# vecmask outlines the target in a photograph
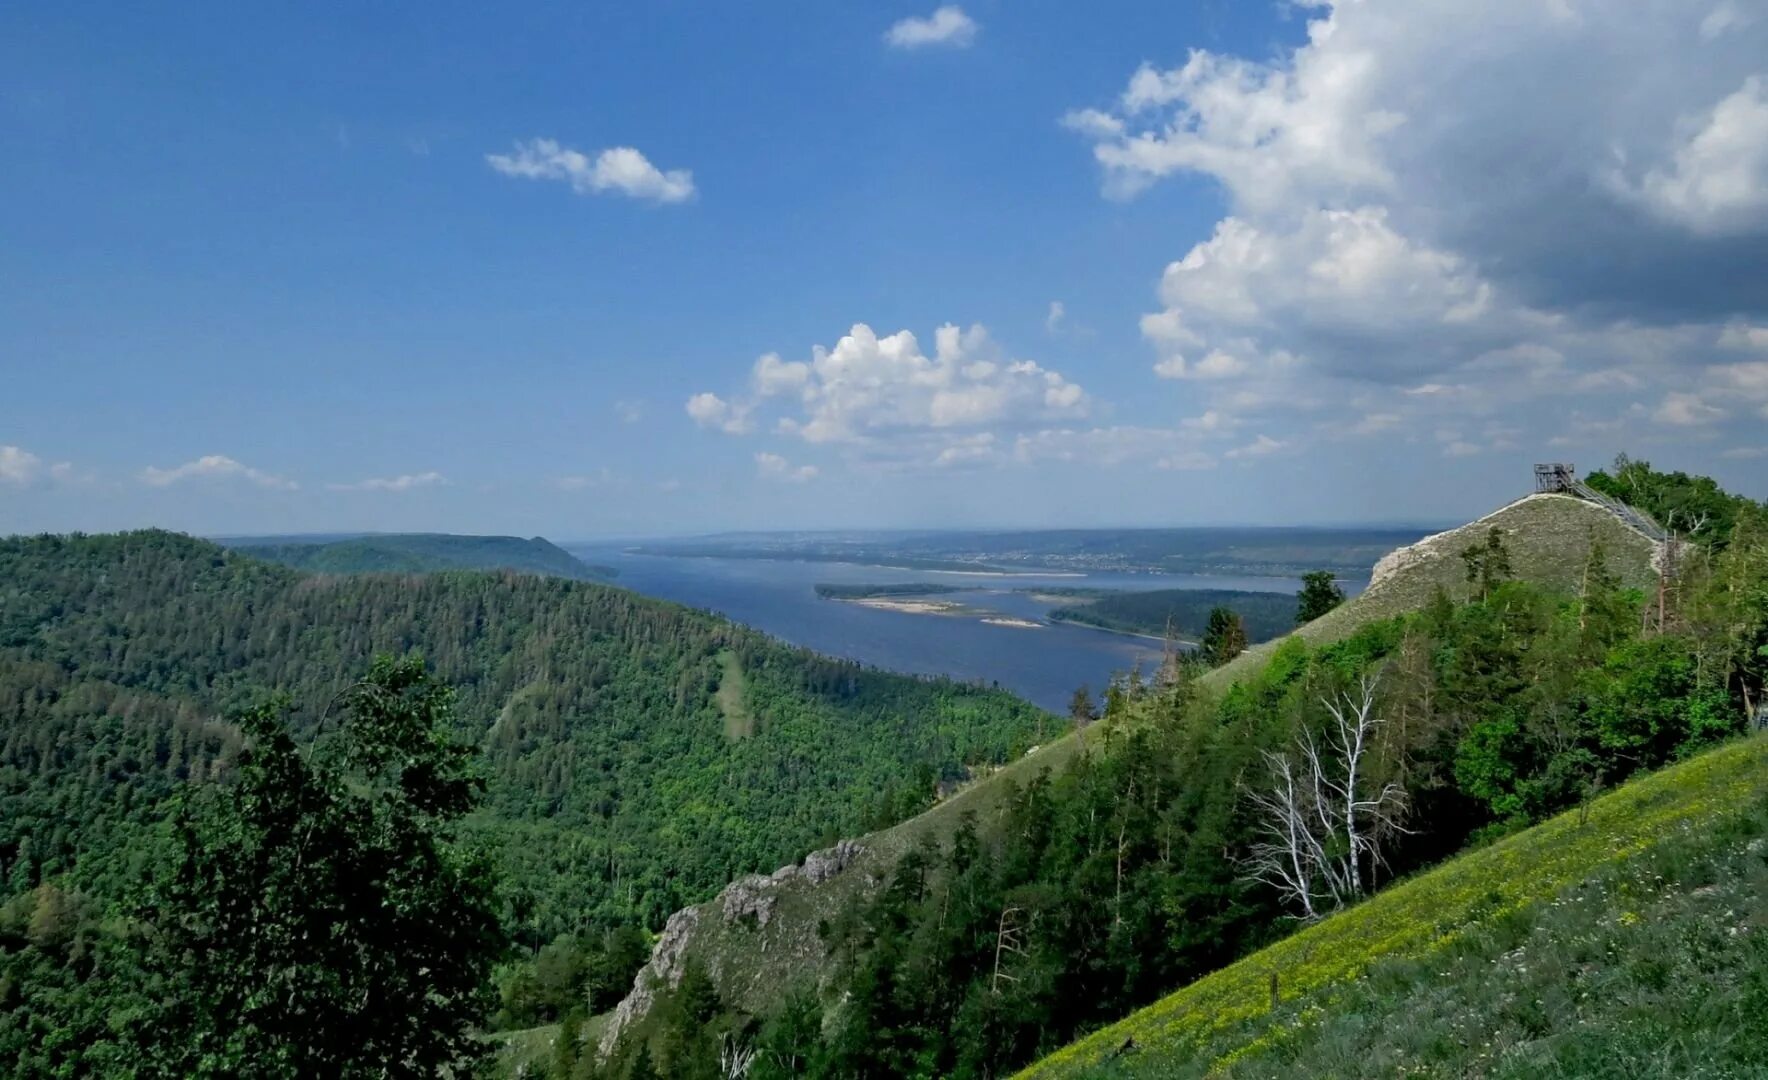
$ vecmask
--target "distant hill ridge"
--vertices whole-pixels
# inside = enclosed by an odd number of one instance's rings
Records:
[[[334,574],[381,573],[417,573],[447,570],[506,570],[580,580],[609,580],[618,573],[613,568],[586,564],[544,538],[426,533],[374,534],[342,538],[242,538],[223,541],[225,545],[245,555],[311,572]]]
[[[1082,751],[1073,734],[1055,739],[926,811],[892,827],[842,844],[838,873],[811,875],[785,873],[736,881],[716,899],[673,915],[626,1003],[602,1032],[601,1052],[608,1056],[626,1031],[642,1029],[656,985],[676,986],[690,961],[697,962],[714,981],[723,1000],[754,1015],[765,1015],[796,989],[817,985],[830,974],[831,961],[816,928],[888,877],[897,860],[926,835],[946,844],[967,812],[984,822],[992,819],[1011,785],[1023,786],[1045,769],[1061,773]],[[1427,537],[1383,557],[1369,589],[1315,621],[1251,649],[1232,662],[1203,675],[1198,683],[1217,692],[1259,670],[1285,639],[1297,635],[1314,647],[1344,639],[1372,622],[1424,608],[1440,587],[1455,596],[1467,596],[1466,569],[1459,553],[1496,530],[1504,537],[1515,578],[1557,588],[1574,588],[1592,539],[1604,546],[1610,568],[1625,586],[1644,587],[1657,579],[1653,564],[1659,546],[1603,507],[1571,495],[1539,494],[1522,498],[1464,526]],[[763,906],[770,917],[757,922],[732,915]]]

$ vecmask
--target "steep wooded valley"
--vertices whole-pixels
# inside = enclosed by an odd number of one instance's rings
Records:
[[[501,875],[502,922],[520,953],[573,933],[588,941],[653,924],[741,873],[771,867],[926,805],[939,777],[956,777],[1023,751],[1038,724],[1036,710],[1002,693],[884,673],[796,650],[719,619],[608,587],[514,573],[453,572],[421,575],[309,576],[174,534],[150,532],[98,537],[46,537],[0,541],[0,867],[7,893],[0,1054],[29,1071],[89,1071],[87,1038],[44,1042],[42,1033],[72,1021],[61,1009],[98,1009],[94,939],[106,934],[106,911],[143,876],[168,796],[190,783],[228,783],[242,746],[234,715],[280,691],[290,697],[290,730],[303,739],[324,725],[328,707],[383,653],[421,656],[437,681],[457,691],[452,735],[475,749],[487,786],[481,809],[465,822],[466,841],[486,847]],[[522,1016],[550,1017],[552,1005],[515,1002]],[[104,1027],[102,1010],[82,1019]]]

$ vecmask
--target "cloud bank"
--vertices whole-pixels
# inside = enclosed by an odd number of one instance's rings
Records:
[[[1438,0],[1318,3],[1304,44],[1270,60],[1193,49],[1175,66],[1142,65],[1113,100],[1070,110],[1061,124],[1090,144],[1107,197],[1127,199],[1173,176],[1205,177],[1219,186],[1227,211],[1211,233],[1177,255],[1159,279],[1159,307],[1141,320],[1155,376],[1188,385],[1190,398],[1222,413],[1332,439],[1399,431],[1425,436],[1449,419],[1527,426],[1576,443],[1604,416],[1735,440],[1768,409],[1768,387],[1752,366],[1768,356],[1760,267],[1768,266],[1768,29],[1760,4],[1600,0],[1493,0],[1470,20],[1465,5]],[[1496,448],[1503,439],[1470,432],[1443,450],[1460,455]]]

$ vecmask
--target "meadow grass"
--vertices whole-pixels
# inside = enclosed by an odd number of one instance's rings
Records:
[[[1437,1027],[1417,1026],[1409,1013],[1383,1014],[1379,1002],[1415,996],[1428,1001],[1434,982],[1453,980],[1456,961],[1466,973],[1458,986],[1503,980],[1478,958],[1539,927],[1543,940],[1582,940],[1562,923],[1579,910],[1564,906],[1580,885],[1609,876],[1613,887],[1596,895],[1627,903],[1608,923],[1625,931],[1647,924],[1689,926],[1651,908],[1677,898],[1669,886],[1645,888],[1629,872],[1724,840],[1768,798],[1768,739],[1759,737],[1732,743],[1628,784],[1605,797],[1400,883],[1203,979],[1065,1048],[1021,1073],[1021,1077],[1243,1075],[1408,1075],[1407,1061],[1418,1063],[1423,1075],[1543,1075],[1544,1061],[1493,1056],[1514,1043],[1570,1063],[1563,1075],[1583,1075],[1576,1061],[1591,1042],[1559,1039],[1560,998],[1578,984],[1551,976],[1532,998],[1499,989],[1497,1020],[1453,1003],[1441,1005]],[[1708,953],[1640,941],[1644,953],[1614,952],[1609,965],[1645,963],[1640,976],[1667,994],[1678,964]],[[1747,889],[1757,905],[1738,947],[1761,961],[1768,927],[1748,925],[1762,913],[1760,887]],[[1650,1034],[1598,1026],[1615,1052],[1646,1052]],[[1478,1042],[1478,1025],[1501,1022],[1531,1038]],[[1609,967],[1597,963],[1579,994],[1600,993]],[[1768,1004],[1767,965],[1756,963],[1752,993]],[[1343,1014],[1364,1018],[1364,1039],[1332,1022]],[[1302,1050],[1312,1047],[1324,1056],[1317,1068],[1301,1064]],[[1633,1072],[1596,1071],[1595,1075],[1672,1075],[1647,1068]],[[1568,944],[1557,955],[1562,967],[1579,954]],[[1379,1036],[1391,1051],[1385,1059],[1369,1045]],[[1271,974],[1278,977],[1279,1001],[1272,1007]],[[1414,1034],[1427,1045],[1406,1044]]]
[[[723,719],[726,739],[734,742],[754,735],[755,721],[745,702],[746,678],[736,654],[729,649],[720,651],[718,658],[721,669],[720,681],[715,694],[715,701]]]
[[[489,1075],[500,1080],[516,1080],[549,1076],[552,1070],[557,1041],[563,1029],[561,1024],[555,1023],[520,1030],[492,1033],[485,1037],[495,1046],[495,1058],[490,1064]],[[606,1021],[605,1015],[583,1019],[577,1030],[580,1047],[587,1047],[590,1054],[601,1034]]]

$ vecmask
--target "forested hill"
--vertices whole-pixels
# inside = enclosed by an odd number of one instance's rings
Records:
[[[456,569],[509,570],[583,580],[605,580],[616,576],[613,568],[588,565],[544,538],[442,534],[382,534],[308,541],[297,538],[235,539],[224,541],[227,546],[253,557],[317,573],[343,574],[393,572],[410,573]]]
[[[422,654],[440,681],[458,687],[461,733],[482,748],[490,795],[474,826],[504,865],[517,938],[533,946],[565,930],[656,920],[744,872],[777,867],[820,845],[910,813],[929,802],[937,778],[1022,753],[1039,721],[1037,709],[1002,692],[884,673],[799,650],[711,615],[607,586],[530,575],[460,572],[426,575],[311,576],[170,532],[0,539],[0,881],[14,897],[47,882],[102,900],[135,879],[133,838],[179,784],[225,775],[240,743],[224,717],[276,689],[292,695],[297,726],[310,730],[376,653]]]

